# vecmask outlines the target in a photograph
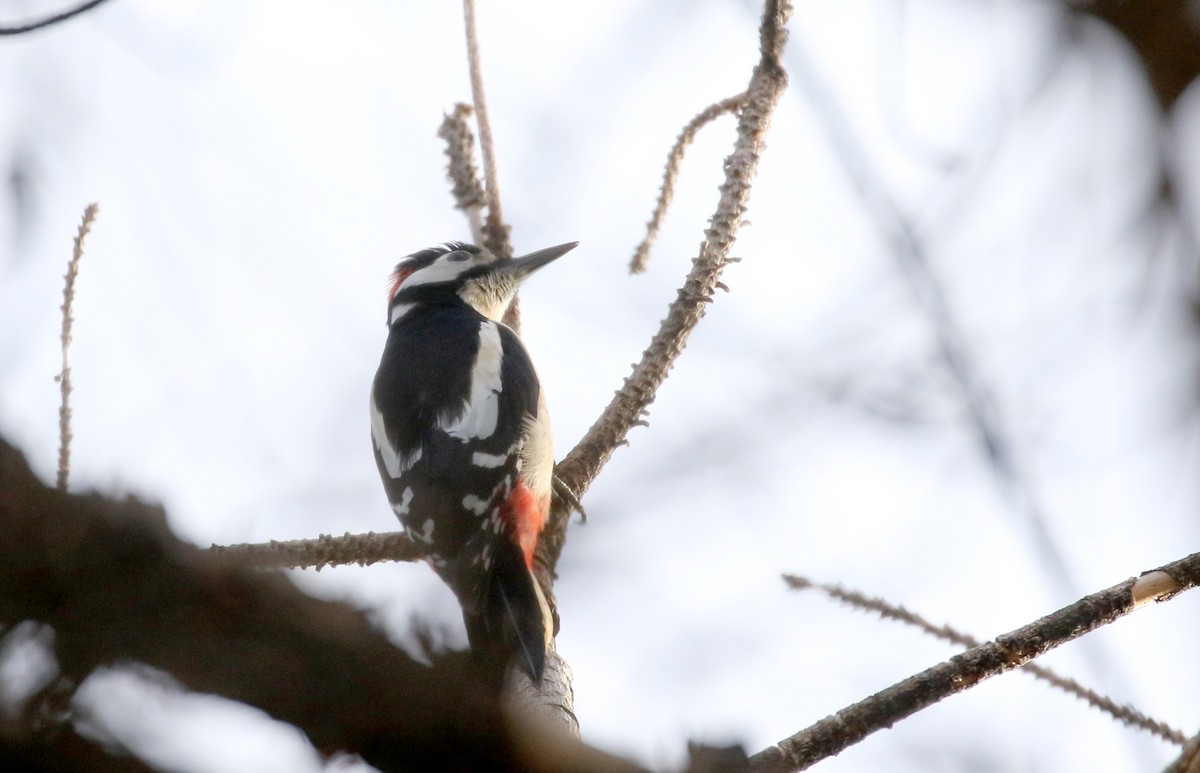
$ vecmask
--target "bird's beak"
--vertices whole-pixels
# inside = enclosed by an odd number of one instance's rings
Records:
[[[536,251],[532,253],[497,264],[495,269],[497,273],[511,277],[519,283],[534,272],[565,254],[576,247],[580,242],[571,242]]]

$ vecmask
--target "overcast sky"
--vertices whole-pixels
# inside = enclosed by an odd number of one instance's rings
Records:
[[[589,524],[572,526],[556,589],[563,621],[557,647],[575,671],[576,706],[585,740],[660,767],[680,762],[688,738],[760,748],[955,653],[918,633],[784,588],[782,571],[843,583],[987,639],[1196,548],[1200,457],[1195,406],[1196,338],[1185,304],[1198,268],[1174,225],[1153,208],[1163,127],[1129,49],[1096,23],[1069,28],[1050,2],[840,0],[800,4],[786,57],[792,81],[779,108],[726,283],[650,411],[586,496]],[[452,208],[437,127],[453,103],[470,99],[458,3],[112,1],[82,19],[0,44],[0,270],[0,429],[51,480],[56,458],[61,277],[83,206],[99,201],[76,299],[73,485],[161,500],[179,537],[203,546],[397,528],[372,462],[366,396],[385,338],[385,279],[399,257],[440,241],[470,238],[463,216]],[[669,145],[699,110],[744,88],[757,57],[758,5],[730,0],[605,3],[480,3],[479,24],[505,210],[518,252],[578,239],[582,246],[524,286],[524,336],[548,392],[560,459],[597,416],[647,344],[700,244],[734,132],[729,117],[708,128],[690,151],[647,275],[629,277],[625,267],[650,215]],[[821,765],[827,771],[1149,770],[1163,766],[1176,751],[1020,674],[1009,674],[927,710]],[[167,769],[200,772],[321,770],[321,763],[296,731],[222,700],[185,695],[145,677],[111,673],[91,678],[77,699],[91,723]],[[1197,598],[1185,597],[1118,623],[1047,658],[1050,665],[1189,733],[1198,726]],[[293,573],[304,590],[361,605],[401,643],[415,614],[444,629],[451,645],[466,646],[454,599],[423,564]],[[1195,190],[1200,109],[1194,87],[1172,120],[1183,182]],[[989,458],[971,404],[1000,435],[1000,465]],[[56,3],[0,2],[4,18],[34,16]]]

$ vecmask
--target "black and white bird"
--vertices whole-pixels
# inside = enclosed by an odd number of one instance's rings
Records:
[[[533,555],[549,509],[553,482],[552,438],[545,400],[530,357],[517,335],[500,321],[522,280],[578,245],[570,242],[514,259],[500,259],[484,249],[461,242],[450,242],[404,257],[391,276],[388,303],[389,335],[371,393],[371,428],[377,465],[388,499],[409,536],[425,550],[426,560],[458,597],[472,650],[501,673],[514,660],[539,684],[554,626],[550,609],[532,571]]]

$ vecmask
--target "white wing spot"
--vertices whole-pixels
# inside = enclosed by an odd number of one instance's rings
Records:
[[[502,344],[497,324],[486,320],[480,324],[478,352],[471,372],[470,391],[465,404],[456,412],[439,416],[438,427],[453,437],[463,440],[484,439],[490,437],[496,430],[499,412],[498,395],[503,389],[501,380]]]
[[[409,507],[414,496],[413,488],[408,487],[402,492],[401,501],[397,503],[393,503],[393,510],[398,518],[402,518],[409,513]]]
[[[415,533],[412,529],[408,530],[410,535],[415,540],[427,544],[432,544],[433,540],[433,534],[435,525],[433,519],[429,518],[424,521],[421,533]]]
[[[483,452],[474,452],[472,456],[472,463],[476,466],[486,468],[496,468],[502,466],[508,458],[508,454],[490,454]]]
[[[488,502],[472,494],[463,497],[462,503],[463,507],[476,515],[483,515],[487,508]]]

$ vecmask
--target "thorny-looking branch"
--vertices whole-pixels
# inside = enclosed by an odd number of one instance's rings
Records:
[[[720,187],[720,199],[693,265],[668,313],[642,357],[604,412],[555,470],[564,483],[581,497],[618,446],[624,443],[630,429],[642,422],[646,411],[720,284],[721,273],[730,260],[729,253],[741,225],[771,117],[787,85],[787,75],[780,61],[787,34],[786,23],[792,9],[790,0],[767,0],[760,31],[760,60],[754,70],[741,107],[734,146],[724,165],[726,179]],[[554,513],[537,548],[540,569],[552,573],[564,544],[567,515],[561,511]]]
[[[494,254],[503,257],[513,257],[513,251],[510,239],[510,227],[504,223],[498,178],[495,149],[485,96],[475,16],[474,0],[463,0],[464,18],[469,74],[475,113],[478,127],[486,190],[487,214],[482,230],[483,236],[482,245]],[[516,332],[520,333],[520,303],[518,295],[514,295],[502,321]]]
[[[1085,597],[1034,622],[960,654],[850,706],[751,757],[751,769],[759,771],[796,771],[836,754],[874,732],[888,727],[924,708],[975,685],[988,678],[1020,666],[1051,649],[1116,620],[1151,601],[1164,601],[1200,583],[1200,553],[1195,553],[1135,579],[1131,579]]]
[[[782,577],[793,590],[816,589],[830,597],[862,610],[875,612],[885,619],[891,619],[916,627],[933,636],[968,648],[981,646],[979,640],[948,625],[936,626],[917,614],[901,606],[894,605],[883,599],[872,597],[831,584],[817,583],[802,577],[786,574]],[[1136,727],[1177,745],[1182,745],[1187,738],[1182,732],[1150,717],[1130,706],[1117,704],[1112,698],[1099,694],[1071,679],[1063,677],[1049,669],[1031,662],[1023,665],[1021,669],[1077,697],[1128,726]]]
[[[510,229],[503,221],[503,217],[494,144],[485,96],[475,17],[474,0],[464,0],[464,17],[470,79],[474,108],[478,123],[487,197],[488,211],[484,228],[485,246],[495,254],[512,257],[512,249],[508,238]]]
[[[0,439],[0,588],[0,627],[35,619],[54,629],[54,653],[62,676],[78,685],[95,669],[117,662],[137,662],[166,672],[190,689],[220,695],[256,707],[301,729],[323,755],[352,751],[382,770],[634,771],[638,768],[507,712],[474,671],[469,658],[452,654],[434,657],[433,667],[419,663],[396,647],[362,613],[345,604],[310,598],[281,576],[254,571],[239,562],[185,544],[171,534],[162,511],[132,499],[112,500],[96,494],[74,495],[42,485],[18,451]]]
[[[92,203],[86,207],[74,241],[73,253],[64,278],[61,333],[61,369],[55,380],[60,384],[59,432],[60,436],[57,475],[57,487],[64,492],[67,488],[70,471],[70,446],[72,438],[70,396],[72,388],[68,355],[72,337],[74,286],[83,252],[84,241],[98,212],[98,204]]]
[[[684,128],[678,137],[669,154],[658,199],[650,220],[647,224],[646,235],[636,248],[630,263],[630,273],[640,273],[645,271],[650,249],[661,227],[662,221],[672,200],[675,185],[686,149],[694,140],[700,129],[722,115],[738,110],[745,99],[745,93],[741,93],[711,105],[693,118]]]
[[[447,174],[451,184],[456,208],[462,210],[467,218],[473,242],[482,245],[485,239],[483,229],[483,209],[488,198],[480,182],[473,156],[475,139],[467,120],[472,115],[472,107],[459,102],[452,113],[446,115],[437,133],[446,143],[445,153],[448,159]]]
[[[102,4],[106,0],[89,0],[76,7],[35,21],[22,24],[0,26],[0,36],[13,36],[31,32],[57,24],[84,13]]]
[[[642,416],[714,294],[723,268],[730,262],[729,251],[739,230],[771,115],[788,81],[779,59],[787,36],[785,25],[792,9],[789,0],[772,0],[766,4],[761,31],[761,56],[742,99],[735,146],[725,163],[727,178],[720,188],[720,200],[694,264],[662,324],[639,363],[587,434],[556,468],[556,475],[580,497],[617,447],[624,443],[628,430],[642,422]],[[333,537],[284,543],[286,549],[268,545],[241,545],[230,548],[264,566],[334,565],[387,560],[410,560],[415,551],[404,536],[396,533],[378,553],[357,555],[352,544],[342,551],[341,541],[369,542],[373,535]],[[539,544],[537,560],[541,580],[552,575],[562,548],[569,511],[560,501]],[[447,139],[453,169],[465,170],[473,167],[456,162],[471,154],[462,148],[463,129],[443,123],[442,136]],[[472,172],[452,172],[458,206],[472,206]],[[319,546],[319,554],[304,554],[305,545]],[[459,110],[447,122],[462,118]]]
[[[355,565],[366,566],[385,561],[416,561],[421,559],[423,552],[403,531],[378,534],[369,532],[355,535],[347,533],[338,538],[324,533],[317,538],[224,546],[212,545],[210,549],[214,553],[231,557],[258,568],[313,568],[318,571],[327,566]]]

